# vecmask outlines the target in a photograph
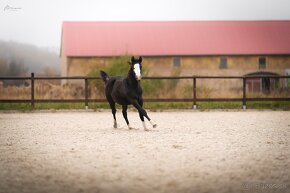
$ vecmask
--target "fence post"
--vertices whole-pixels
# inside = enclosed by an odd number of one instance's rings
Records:
[[[88,110],[88,80],[89,79],[85,78],[85,110]]]
[[[193,80],[193,109],[197,109],[196,100],[196,78],[194,75]]]
[[[34,89],[35,91],[34,86],[34,73],[31,73],[31,105],[34,110],[35,105],[34,98]]]
[[[246,77],[243,77],[243,109],[246,110]]]

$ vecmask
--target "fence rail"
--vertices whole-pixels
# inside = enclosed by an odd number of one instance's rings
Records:
[[[268,76],[262,75],[260,76],[183,76],[175,77],[177,76],[163,77],[143,77],[143,79],[147,79],[152,80],[156,79],[167,80],[181,79],[192,80],[193,89],[192,90],[192,98],[145,98],[144,101],[151,102],[192,102],[193,106],[192,106],[195,110],[197,107],[197,102],[206,102],[217,101],[221,102],[234,101],[238,101],[242,102],[243,109],[246,109],[246,101],[290,101],[290,97],[281,97],[247,98],[246,85],[246,80],[249,79],[272,78],[284,78],[290,79],[290,76]],[[98,77],[79,76],[71,77],[35,77],[33,72],[30,77],[0,77],[0,81],[7,80],[30,80],[31,84],[31,99],[0,99],[0,103],[30,103],[34,109],[35,103],[57,103],[61,102],[66,103],[84,103],[87,110],[89,102],[106,102],[106,99],[89,99],[88,88],[88,80],[99,80],[102,78]],[[84,80],[85,88],[85,93],[84,99],[35,99],[35,90],[34,85],[36,80]],[[198,79],[240,79],[242,82],[243,92],[243,96],[240,98],[197,98],[197,85]]]

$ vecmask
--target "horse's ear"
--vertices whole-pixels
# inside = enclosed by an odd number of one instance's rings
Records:
[[[140,55],[139,60],[140,64],[142,61],[142,57]]]
[[[134,56],[132,56],[131,58],[131,62],[132,64],[135,60]]]
[[[130,65],[132,65],[132,63],[130,62],[127,63]]]

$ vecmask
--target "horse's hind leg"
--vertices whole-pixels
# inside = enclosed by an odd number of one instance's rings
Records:
[[[113,127],[116,128],[118,127],[116,119],[116,113],[115,102],[111,101],[110,101],[109,102],[112,112],[114,120],[114,122]]]
[[[133,129],[130,125],[128,120],[127,113],[127,108],[128,106],[127,105],[123,105],[122,108],[122,113],[125,120],[129,129]]]

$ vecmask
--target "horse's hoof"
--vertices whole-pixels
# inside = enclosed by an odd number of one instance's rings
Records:
[[[130,127],[127,128],[130,130],[138,130],[138,128]]]
[[[129,125],[127,125],[129,130],[136,129],[132,127],[128,124]]]
[[[149,121],[153,128],[156,128],[157,126],[157,124],[150,120],[151,121]]]
[[[144,131],[151,131],[149,129],[145,128]]]

